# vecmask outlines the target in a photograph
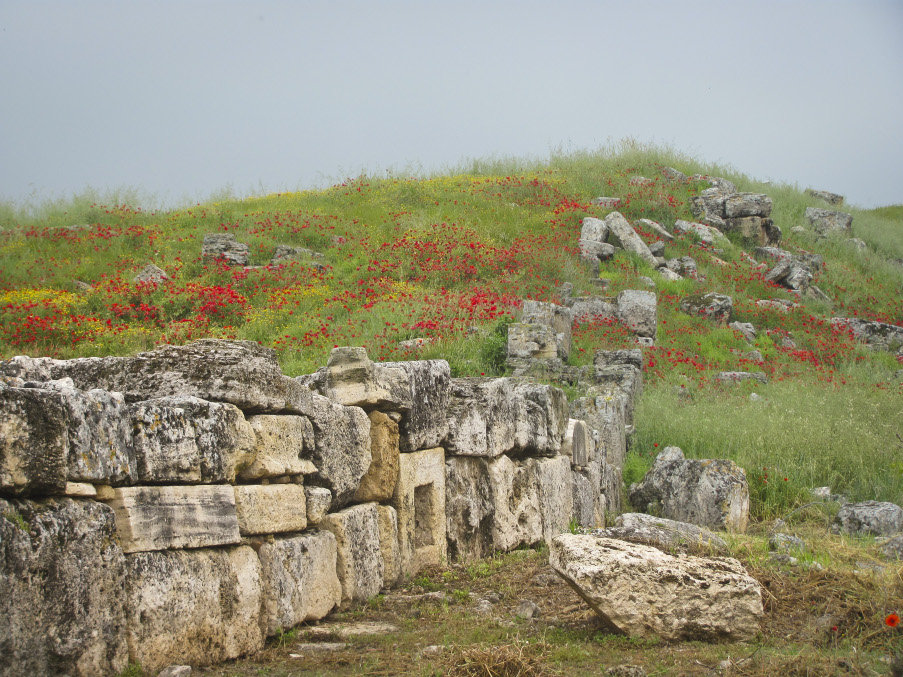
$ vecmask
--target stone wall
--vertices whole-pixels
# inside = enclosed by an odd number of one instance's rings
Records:
[[[0,674],[112,674],[136,660],[149,671],[174,663],[209,664],[260,650],[269,636],[372,596],[416,574],[424,566],[476,559],[494,552],[549,541],[575,521],[585,526],[601,526],[607,509],[618,509],[625,434],[640,371],[626,360],[615,369],[632,373],[597,379],[591,394],[570,406],[586,418],[573,418],[561,389],[516,378],[452,378],[444,360],[373,364],[361,348],[338,348],[317,373],[292,379],[281,373],[273,352],[254,343],[205,340],[132,356],[67,360],[18,357],[0,364],[0,648]],[[604,374],[613,367],[597,364],[595,371]]]

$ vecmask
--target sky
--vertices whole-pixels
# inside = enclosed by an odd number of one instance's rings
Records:
[[[850,203],[864,207],[903,203],[903,1],[569,1],[278,1],[0,0],[0,198],[21,205],[48,197],[63,198],[85,190],[133,189],[157,205],[184,204],[228,191],[241,195],[326,186],[358,174],[417,173],[447,170],[475,158],[518,157],[541,159],[558,150],[594,150],[625,138],[664,145],[707,162],[727,164],[754,178],[842,192]]]

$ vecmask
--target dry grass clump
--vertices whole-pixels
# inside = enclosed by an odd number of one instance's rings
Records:
[[[547,650],[544,644],[527,642],[516,639],[509,643],[463,648],[459,648],[453,652],[448,661],[448,674],[457,677],[546,677],[553,674],[544,667]]]

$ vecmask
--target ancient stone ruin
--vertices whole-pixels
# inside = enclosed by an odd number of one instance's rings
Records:
[[[603,526],[606,510],[619,510],[625,439],[640,384],[640,356],[604,354],[583,377],[594,385],[570,407],[561,389],[518,378],[452,378],[445,360],[372,363],[362,348],[336,348],[324,369],[296,379],[283,375],[272,351],[254,343],[206,339],[184,346],[168,346],[133,356],[64,360],[18,357],[0,364],[0,649],[4,658],[0,674],[116,674],[134,660],[153,672],[173,663],[208,664],[258,651],[269,636],[372,596],[416,574],[423,566],[449,561],[469,561],[494,552],[551,541],[573,521],[589,528]]]

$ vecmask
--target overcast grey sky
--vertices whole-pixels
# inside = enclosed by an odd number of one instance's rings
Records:
[[[442,169],[471,157],[518,156],[543,157],[555,148],[591,149],[625,137],[666,144],[704,160],[725,162],[754,177],[837,191],[861,207],[903,202],[903,1],[652,2],[408,1],[191,1],[0,0],[0,199],[27,200],[29,195],[67,196],[88,186],[101,190],[133,186],[168,203],[203,197],[230,185],[239,194],[318,186],[365,171]]]

